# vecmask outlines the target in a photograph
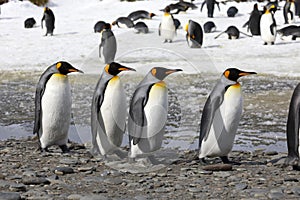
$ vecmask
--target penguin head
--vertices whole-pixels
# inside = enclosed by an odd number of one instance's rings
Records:
[[[167,76],[173,73],[180,71],[182,71],[182,69],[169,69],[161,67],[155,67],[150,70],[152,71],[150,71],[153,76],[160,80],[162,80]]]
[[[70,64],[68,62],[62,61],[60,61],[55,64],[56,68],[59,72],[60,74],[67,75],[68,73],[75,72],[83,73],[84,72],[75,68]]]
[[[106,22],[103,26],[103,29],[111,29],[111,24],[107,23]],[[112,25],[116,24],[116,22],[115,20],[112,24]]]
[[[254,7],[253,9],[257,11],[258,9],[258,4],[256,3],[255,2]]]
[[[170,13],[171,9],[170,10],[170,6],[166,6],[164,10],[165,13]]]
[[[253,74],[258,74],[255,72],[250,72],[242,71],[236,68],[229,68],[225,70],[223,74],[226,78],[232,81],[238,82],[237,81],[240,77]]]
[[[153,13],[151,13],[149,14],[150,18],[151,18],[157,15]]]
[[[269,7],[265,6],[264,9],[264,13],[267,14],[272,13],[273,14],[277,11],[277,7],[273,4],[272,3]]]
[[[125,71],[136,71],[136,70],[132,68],[126,67],[118,63],[114,62],[111,63],[105,66],[105,69],[106,73],[107,73],[114,76],[118,75],[120,72]]]

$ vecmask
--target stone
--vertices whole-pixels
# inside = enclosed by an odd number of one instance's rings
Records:
[[[264,155],[271,156],[278,155],[278,152],[276,151],[268,151],[264,153],[266,154]]]
[[[41,185],[50,184],[50,181],[48,179],[41,177],[30,177],[24,176],[22,179],[22,183],[26,185]]]
[[[10,184],[9,190],[15,192],[22,192],[26,191],[26,186],[23,184],[12,184],[11,186]]]
[[[268,194],[268,198],[272,199],[273,200],[285,199],[284,198],[284,194],[279,192],[273,192],[275,193],[270,193]]]
[[[94,171],[95,171],[95,168],[93,167],[79,167],[77,170],[81,172]]]
[[[202,167],[203,170],[210,171],[231,171],[232,169],[232,165],[230,164],[214,164],[212,165],[207,165]]]
[[[67,199],[70,200],[79,200],[84,196],[77,194],[72,194],[68,196]]]
[[[106,196],[102,195],[88,195],[90,196],[85,196],[80,199],[81,200],[107,200],[108,198]]]
[[[105,179],[104,182],[108,184],[115,185],[119,185],[124,181],[122,179],[118,178],[112,178],[110,179]]]
[[[236,190],[243,190],[247,189],[248,185],[249,184],[243,183],[238,183],[240,184],[236,184],[235,187]]]
[[[57,167],[54,169],[54,173],[58,175],[70,174],[74,173],[74,172],[73,168],[69,167]]]
[[[21,200],[21,197],[19,193],[15,192],[0,192],[0,199],[3,200]]]

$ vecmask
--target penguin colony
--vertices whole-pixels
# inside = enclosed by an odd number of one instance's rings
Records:
[[[101,42],[99,46],[99,57],[103,59],[104,67],[94,91],[91,107],[91,122],[92,146],[91,153],[100,154],[105,158],[111,153],[115,153],[121,158],[126,157],[120,149],[127,122],[129,138],[129,150],[128,155],[129,161],[134,161],[137,157],[146,155],[150,157],[152,153],[161,148],[164,135],[168,111],[168,92],[167,85],[164,79],[171,74],[182,71],[181,69],[177,69],[158,67],[153,67],[138,85],[132,96],[129,106],[129,113],[127,113],[126,97],[119,74],[128,71],[137,71],[134,69],[115,62],[117,47],[116,39],[112,30],[112,26],[134,28],[137,33],[150,33],[145,22],[134,22],[140,19],[151,19],[157,15],[144,10],[139,10],[131,13],[126,17],[119,17],[110,24],[99,20],[94,27],[94,33],[100,33]],[[244,76],[253,75],[257,73],[245,71],[235,68],[228,68],[223,73],[206,100],[201,116],[198,154],[199,162],[205,165],[207,157],[220,157],[223,163],[234,163],[227,158],[233,147],[235,137],[243,109],[243,102],[242,89],[238,79]],[[68,80],[68,74],[74,72],[84,73],[67,62],[59,61],[46,69],[37,83],[35,99],[35,116],[33,133],[38,135],[40,149],[47,152],[49,146],[58,145],[64,153],[69,151],[67,146],[69,125],[71,120],[71,89]],[[265,45],[274,45],[277,32],[274,14],[278,8],[278,4],[270,3],[265,6],[263,11],[259,11],[257,4],[254,4],[249,20],[244,26],[248,28],[253,36],[260,35]],[[288,156],[285,161],[285,165],[299,166],[300,142],[299,131],[300,113],[300,83],[296,88],[291,99],[287,123],[287,136]],[[194,9],[198,7],[194,4],[181,0],[176,4],[172,4],[165,6],[158,31],[164,43],[171,43],[176,36],[176,31],[180,25],[180,20],[176,24],[173,15],[182,11],[186,12],[189,8]],[[197,21],[190,19],[185,27],[187,45],[192,48],[202,48],[204,34],[213,32],[217,27],[211,20],[204,24],[204,33],[201,26]],[[41,21],[42,27],[45,20],[46,31],[45,36],[52,35],[55,27],[55,18],[51,9],[46,7]],[[283,13],[286,24],[295,22],[295,4],[293,0],[287,0]],[[292,35],[294,40],[300,36],[299,26],[292,25],[277,31],[285,36]],[[213,19],[215,3],[219,8],[219,2],[212,0],[206,0],[202,3],[201,10],[207,4],[208,17]],[[240,31],[232,24],[225,32],[229,39],[238,39]],[[228,10],[228,17],[235,17],[238,11],[234,6]],[[33,27],[34,23],[25,23],[26,28]]]

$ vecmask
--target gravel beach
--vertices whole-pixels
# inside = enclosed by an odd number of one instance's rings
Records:
[[[136,199],[140,200],[147,199],[296,199],[300,199],[299,171],[295,171],[290,167],[284,168],[280,167],[286,154],[273,151],[266,151],[258,149],[253,152],[232,152],[230,159],[241,163],[241,165],[225,165],[220,163],[219,159],[212,159],[209,166],[201,166],[195,159],[195,151],[173,151],[173,158],[168,157],[169,153],[164,155],[169,164],[159,164],[160,167],[150,166],[153,170],[146,172],[131,172],[129,164],[128,171],[115,168],[113,162],[107,161],[91,156],[88,148],[81,144],[73,143],[68,144],[71,150],[69,154],[62,154],[59,148],[51,147],[49,153],[41,153],[38,149],[38,143],[32,138],[24,139],[10,139],[0,142],[0,199],[128,199]],[[162,149],[162,154],[168,150]]]

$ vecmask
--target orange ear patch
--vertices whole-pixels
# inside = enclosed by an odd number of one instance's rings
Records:
[[[109,72],[108,73],[109,68],[109,64],[108,63],[105,67],[105,70],[108,74]]]
[[[61,66],[62,65],[61,62],[59,62],[56,64],[56,68],[59,69]]]
[[[152,69],[151,72],[153,76],[155,76],[157,72],[156,69]]]
[[[224,72],[224,75],[227,79],[229,76],[230,72],[231,71],[227,70]]]

